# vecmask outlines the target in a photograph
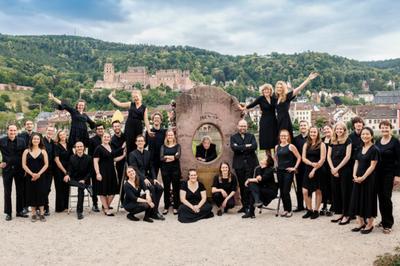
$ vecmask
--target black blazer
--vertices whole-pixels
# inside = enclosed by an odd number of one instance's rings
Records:
[[[12,170],[23,171],[22,166],[22,154],[26,148],[26,144],[23,138],[21,138],[17,136],[16,139],[17,143],[16,148],[16,154],[11,154],[11,153],[8,147],[8,136],[6,136],[0,139],[0,151],[2,154],[2,162],[6,162],[6,166],[3,170],[3,172],[7,172]]]
[[[217,158],[216,145],[212,143],[211,142],[209,149],[206,150],[203,146],[202,144],[197,145],[196,148],[196,158],[200,157],[206,160],[206,162],[209,162]]]
[[[243,169],[247,165],[253,170],[258,164],[258,159],[256,153],[257,147],[257,143],[254,135],[250,133],[245,133],[244,138],[243,139],[239,133],[236,133],[230,137],[230,146],[234,153],[232,167],[235,169]],[[246,144],[251,144],[251,147],[246,147]]]
[[[139,150],[135,150],[129,153],[128,161],[128,165],[134,167],[139,172],[137,173],[142,179],[145,178],[152,180],[154,180],[156,177],[154,170],[152,166],[152,162],[150,154],[150,152],[146,150],[144,150],[142,154]]]

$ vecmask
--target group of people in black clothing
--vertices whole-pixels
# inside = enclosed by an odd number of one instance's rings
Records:
[[[158,111],[152,114],[153,127],[149,123],[147,109],[142,102],[140,91],[132,91],[132,102],[120,102],[110,93],[109,98],[116,106],[129,109],[124,133],[120,121],[112,122],[113,136],[106,132],[104,126],[93,122],[85,113],[85,102],[81,100],[73,107],[49,94],[49,99],[55,102],[60,110],[66,110],[71,114],[71,132],[58,131],[53,141],[54,127],[48,126],[45,137],[34,132],[32,120],[25,123],[25,132],[17,135],[17,126],[11,123],[7,129],[7,136],[0,140],[3,174],[6,220],[12,220],[11,195],[12,180],[15,180],[17,194],[17,217],[27,217],[28,205],[31,209],[31,221],[46,221],[45,215],[49,215],[48,198],[53,177],[56,191],[55,212],[64,212],[68,207],[70,186],[78,187],[77,219],[83,219],[84,189],[92,196],[93,205],[92,210],[99,213],[98,198],[100,198],[103,214],[114,217],[111,204],[118,193],[129,220],[137,221],[136,213],[145,212],[143,221],[164,220],[171,207],[180,222],[187,223],[214,216],[203,184],[199,182],[196,169],[190,169],[186,181],[181,181],[180,159],[181,151],[174,130],[161,128],[162,116]],[[393,222],[391,195],[394,183],[398,181],[400,173],[400,143],[391,134],[391,125],[387,120],[380,123],[381,137],[374,145],[373,131],[365,126],[360,118],[353,119],[354,132],[350,134],[344,123],[338,122],[333,128],[327,124],[322,130],[324,137],[319,136],[321,129],[309,125],[304,121],[300,121],[300,134],[294,138],[289,112],[290,103],[302,89],[319,74],[313,72],[301,85],[290,92],[285,82],[277,82],[275,89],[269,83],[260,87],[262,95],[249,105],[237,107],[243,112],[259,104],[262,114],[260,122],[259,147],[267,153],[259,161],[257,155],[258,145],[254,135],[247,131],[247,121],[239,120],[237,132],[230,137],[230,147],[234,154],[232,163],[222,162],[211,186],[212,198],[217,207],[217,215],[221,216],[236,205],[235,199],[238,186],[240,194],[242,218],[255,218],[255,209],[266,206],[279,195],[283,205],[282,217],[292,217],[291,186],[296,183],[297,212],[305,211],[303,218],[315,219],[322,215],[330,216],[335,215],[331,221],[343,225],[348,224],[353,217],[357,217],[358,226],[351,230],[367,234],[374,229],[374,219],[377,215],[377,196],[382,218],[381,225],[385,233],[390,233]],[[196,149],[196,159],[207,163],[217,158],[215,146],[209,137],[204,137]],[[157,209],[164,193],[164,208],[161,214]],[[87,125],[96,130],[95,136],[89,138]],[[162,183],[156,178],[161,170]],[[143,135],[143,123],[147,132]],[[311,202],[315,192],[315,203]]]

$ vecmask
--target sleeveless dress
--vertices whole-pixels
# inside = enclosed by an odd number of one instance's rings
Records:
[[[320,189],[321,180],[326,173],[324,170],[324,165],[318,169],[315,173],[313,178],[310,178],[309,175],[313,168],[312,166],[306,165],[305,166],[305,170],[303,180],[303,187],[308,190],[310,194],[315,191],[319,189]],[[306,152],[306,158],[310,161],[315,163],[319,161],[320,157],[321,148],[320,146],[316,149],[314,149],[308,148]],[[325,145],[325,144],[321,142],[320,145]]]
[[[147,107],[143,104],[138,108],[136,108],[135,102],[131,102],[131,105],[128,111],[128,117],[125,126],[126,145],[127,149],[127,154],[136,149],[136,147],[135,140],[137,136],[143,134],[143,127],[144,115],[146,108]]]
[[[114,195],[119,193],[118,178],[117,180],[116,170],[114,166],[114,159],[117,155],[120,149],[109,151],[102,145],[99,145],[94,152],[93,158],[99,158],[99,170],[103,180],[99,181],[96,178],[96,182],[95,189],[97,190],[97,194],[103,196],[109,196]]]
[[[293,128],[289,112],[291,101],[295,99],[296,96],[293,95],[293,91],[287,93],[286,101],[282,102],[278,102],[278,99],[275,95],[276,101],[277,121],[278,135],[280,131],[280,130],[284,129],[288,130],[292,140],[293,138]]]
[[[36,181],[32,181],[32,176],[26,173],[27,183],[27,201],[29,206],[36,207],[43,206],[46,204],[47,196],[47,184],[45,176],[47,174],[43,173]],[[37,173],[43,168],[44,164],[44,157],[42,152],[35,158],[28,152],[26,162],[27,166],[33,173]]]

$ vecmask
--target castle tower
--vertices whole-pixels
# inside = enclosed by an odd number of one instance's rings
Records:
[[[104,66],[104,74],[103,78],[104,82],[108,82],[110,83],[114,82],[115,75],[114,68],[113,64],[111,63],[106,63]]]

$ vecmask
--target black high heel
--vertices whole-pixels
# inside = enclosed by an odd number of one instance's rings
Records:
[[[343,216],[339,217],[341,218],[336,219],[332,219],[331,221],[332,223],[336,223],[340,222],[343,218]]]
[[[365,224],[359,227],[356,227],[350,230],[353,232],[358,232],[365,228],[367,226]]]
[[[360,231],[362,235],[363,234],[368,234],[372,232],[374,228],[374,226],[373,226],[369,229],[365,229]]]
[[[351,219],[349,218],[347,218],[347,221],[343,222],[343,218],[342,221],[339,222],[339,225],[346,225],[350,223]]]

